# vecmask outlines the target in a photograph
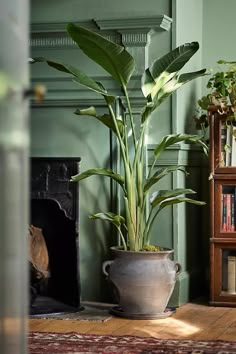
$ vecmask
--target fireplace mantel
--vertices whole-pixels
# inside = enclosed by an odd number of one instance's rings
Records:
[[[49,256],[49,266],[50,276],[47,284],[44,289],[38,289],[38,294],[31,310],[33,314],[50,312],[55,306],[53,301],[56,300],[67,306],[65,310],[68,312],[68,306],[72,306],[72,310],[80,308],[80,284],[79,261],[79,184],[70,182],[71,176],[79,173],[80,158],[68,157],[33,157],[31,160],[31,224],[41,229],[46,242]],[[45,297],[53,300],[41,301]],[[60,304],[60,311],[63,308]]]

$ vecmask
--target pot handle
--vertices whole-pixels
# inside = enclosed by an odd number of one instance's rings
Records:
[[[106,268],[111,266],[114,261],[112,260],[108,260],[104,262],[103,262],[102,266],[102,270],[105,275],[108,276],[109,274],[108,272],[110,271],[106,269]]]
[[[182,267],[180,263],[176,262],[175,264],[176,268],[176,275],[180,274],[180,273],[182,269]]]

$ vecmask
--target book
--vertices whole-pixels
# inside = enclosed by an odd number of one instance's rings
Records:
[[[226,217],[227,209],[227,195],[223,193],[222,196],[222,230],[223,232],[227,230],[226,227],[226,219],[227,215]]]
[[[233,193],[223,193],[221,197],[222,213],[222,222],[221,226],[222,232],[228,232],[226,231],[233,232],[235,231],[235,194]]]
[[[231,231],[234,232],[235,230],[235,194],[232,194],[231,197]]]
[[[228,278],[227,285],[227,292],[231,294],[235,294],[236,292],[236,257],[234,256],[228,256],[227,261],[228,259],[227,268],[227,274]]]
[[[226,231],[231,231],[231,198],[232,194],[227,193],[226,196]]]

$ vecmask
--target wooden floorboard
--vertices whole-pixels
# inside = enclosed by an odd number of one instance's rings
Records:
[[[92,334],[110,334],[119,336],[130,335],[134,335],[146,337],[186,339],[202,339],[207,340],[216,339],[236,341],[236,308],[222,307],[214,307],[210,306],[206,303],[197,303],[193,302],[184,305],[178,308],[175,314],[168,318],[155,320],[133,320],[114,317],[104,322],[69,320],[35,319],[29,319],[28,324],[29,331],[64,332],[74,332]]]

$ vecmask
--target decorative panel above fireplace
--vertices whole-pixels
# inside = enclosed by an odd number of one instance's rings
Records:
[[[80,158],[54,158],[51,157],[47,158],[32,158],[31,169],[31,199],[50,199],[55,201],[69,219],[76,219],[76,214],[78,211],[78,186],[74,183],[70,183],[70,177],[79,172],[79,168]]]
[[[49,268],[50,276],[46,288],[39,289],[39,294],[58,301],[67,306],[71,306],[76,308],[80,308],[80,289],[79,266],[79,195],[78,184],[70,182],[70,177],[75,174],[79,173],[79,168],[80,158],[60,158],[47,157],[43,158],[31,158],[31,224],[42,229],[42,232],[46,242],[49,256]],[[43,309],[39,309],[39,313],[43,312]],[[37,306],[37,300],[33,306]]]

